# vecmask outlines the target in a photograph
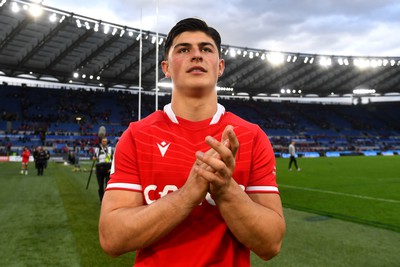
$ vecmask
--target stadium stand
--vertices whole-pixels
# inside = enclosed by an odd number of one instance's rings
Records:
[[[97,131],[100,126],[105,126],[110,140],[115,143],[129,122],[139,119],[137,88],[142,87],[140,117],[144,118],[155,109],[154,91],[156,78],[160,82],[164,77],[160,68],[156,77],[156,46],[160,46],[158,58],[162,59],[165,34],[137,29],[109,22],[107,24],[115,26],[113,33],[94,30],[98,23],[90,18],[43,5],[43,16],[32,18],[26,8],[17,13],[12,10],[13,1],[3,1],[0,5],[0,105],[0,155],[19,154],[25,144],[31,147],[43,145],[54,155],[63,155],[72,148],[81,155],[88,155],[92,146],[97,142]],[[290,140],[295,139],[299,156],[384,155],[398,155],[400,148],[400,110],[395,101],[400,101],[400,57],[362,57],[282,52],[285,63],[278,66],[267,56],[277,52],[222,44],[221,51],[226,67],[218,85],[228,90],[219,92],[220,101],[227,109],[259,125],[269,135],[277,156],[285,157]],[[362,85],[368,88],[377,88],[376,94],[356,95],[351,92]],[[168,90],[166,96],[160,95],[158,99],[158,109],[169,101]],[[329,69],[317,63],[328,58],[333,62]],[[59,20],[51,24],[48,19],[49,14],[58,16]],[[361,68],[356,62],[363,62],[373,68]],[[78,27],[76,17],[84,23],[86,27]],[[24,78],[24,83],[14,84],[14,79]],[[29,7],[31,1],[17,1]],[[160,39],[156,42],[152,41],[157,35]],[[141,78],[139,87],[139,69]]]
[[[54,155],[66,155],[72,148],[80,155],[90,155],[91,147],[98,141],[97,132],[100,126],[105,126],[110,140],[115,144],[122,133],[131,121],[137,120],[138,95],[132,92],[83,89],[54,89],[34,87],[1,85],[0,90],[1,116],[0,121],[0,154],[4,155],[12,153],[19,154],[24,146],[35,147],[42,144]],[[285,156],[288,144],[292,139],[296,140],[299,156],[320,156],[400,154],[400,125],[396,122],[400,121],[400,112],[396,103],[380,103],[350,106],[268,102],[238,99],[220,99],[220,103],[224,105],[227,109],[259,125],[268,134],[278,157]],[[142,95],[142,118],[154,111],[154,95]],[[159,96],[159,108],[169,101],[169,96]]]

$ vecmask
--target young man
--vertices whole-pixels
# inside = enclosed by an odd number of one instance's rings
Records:
[[[28,175],[28,167],[30,156],[30,151],[28,147],[26,146],[25,145],[21,154],[22,159],[21,172],[19,173],[23,174]]]
[[[285,225],[279,193],[276,182],[276,173],[274,153],[267,137],[258,126],[245,121],[224,109],[217,101],[216,84],[224,69],[224,62],[220,54],[221,39],[217,31],[201,20],[189,18],[178,22],[169,33],[165,45],[165,59],[162,63],[163,73],[174,82],[171,103],[165,106],[163,111],[157,111],[140,121],[132,123],[121,137],[117,145],[109,183],[103,200],[99,224],[100,244],[110,256],[117,256],[130,251],[137,251],[135,267],[148,266],[250,266],[250,249],[266,261],[278,254],[285,230]]]

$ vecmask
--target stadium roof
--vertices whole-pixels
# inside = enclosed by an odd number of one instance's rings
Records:
[[[139,68],[141,68],[141,85],[146,90],[155,89],[156,65],[159,81],[164,76],[159,66],[163,56],[163,42],[165,34],[146,31],[142,32],[138,29],[98,20],[50,7],[33,5],[28,1],[18,1],[0,0],[0,74],[9,77],[28,77],[41,80],[55,80],[62,83],[84,84],[109,87],[137,88],[139,84]],[[367,57],[359,58],[335,55],[326,55],[280,52],[223,45],[222,53],[226,63],[226,69],[218,84],[222,88],[233,88],[233,93],[247,93],[251,95],[263,94],[268,95],[279,94],[288,92],[300,95],[315,94],[322,96],[333,94],[342,95],[351,94],[355,88],[374,89],[380,94],[400,92],[400,58]],[[43,14],[35,17],[31,14],[34,6],[39,7]],[[142,47],[140,43],[140,36],[142,36]]]

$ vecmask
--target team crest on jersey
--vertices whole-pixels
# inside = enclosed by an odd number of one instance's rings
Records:
[[[160,142],[162,143],[157,143],[157,145],[162,156],[163,158],[165,154],[167,152],[168,148],[170,145],[170,143],[166,143],[165,141]]]

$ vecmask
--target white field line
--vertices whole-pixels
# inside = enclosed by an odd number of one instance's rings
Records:
[[[394,203],[400,203],[400,200],[387,199],[370,197],[366,196],[351,194],[338,192],[330,191],[323,190],[310,188],[293,186],[289,185],[279,184],[279,187],[284,187],[296,189],[300,190],[317,192],[322,193],[337,195],[349,197],[378,201]]]

